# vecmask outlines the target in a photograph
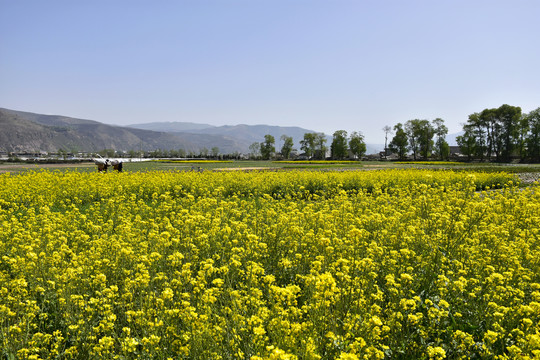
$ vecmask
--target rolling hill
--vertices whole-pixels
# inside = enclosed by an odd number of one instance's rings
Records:
[[[119,151],[140,150],[161,150],[182,149],[188,152],[199,152],[202,148],[210,149],[217,146],[222,154],[238,152],[247,153],[252,143],[264,141],[264,135],[269,134],[274,136],[277,150],[282,146],[281,135],[293,136],[296,148],[300,149],[299,142],[305,133],[314,131],[297,127],[285,127],[265,125],[236,125],[219,126],[182,122],[160,122],[130,125],[125,127],[105,124],[97,121],[81,119],[58,115],[46,115],[0,108],[0,152],[25,152],[29,153],[48,152],[55,152],[60,149],[72,152],[94,152],[105,149],[113,149]],[[380,146],[368,144],[368,153],[378,152]],[[328,147],[332,138],[328,136]]]
[[[195,151],[199,148],[197,143],[169,133],[152,131],[108,125],[96,121],[79,119],[55,115],[44,115],[0,108],[0,152],[37,152],[41,151],[54,152],[60,149],[72,152],[83,151],[88,152],[98,151],[104,149],[113,149],[121,151],[135,150],[174,149],[181,147],[189,151]]]

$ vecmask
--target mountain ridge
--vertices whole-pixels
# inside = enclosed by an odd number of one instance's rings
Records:
[[[264,135],[270,134],[275,137],[276,146],[276,150],[280,149],[281,135],[285,135],[293,137],[294,145],[297,150],[300,151],[300,140],[302,140],[305,133],[314,133],[315,131],[296,126],[282,126],[262,124],[252,125],[243,124],[214,126],[213,125],[203,124],[208,126],[203,128],[197,129],[185,130],[184,133],[196,134],[215,135],[219,134],[231,138],[242,139],[246,149],[254,142],[259,142],[264,141]],[[175,122],[161,123],[156,122],[154,123],[145,123],[128,125],[131,127],[151,128],[155,130],[163,131],[170,127],[170,123],[177,124],[194,124],[192,123]],[[367,144],[367,154],[376,153],[384,149],[384,145],[380,144]],[[327,139],[327,146],[329,147],[332,141],[332,136],[325,134]],[[163,128],[158,124],[166,124]],[[182,125],[177,126],[182,127]]]
[[[217,146],[221,154],[240,153],[248,153],[251,143],[264,141],[264,135],[269,134],[275,137],[277,151],[281,146],[281,135],[292,136],[296,147],[300,151],[300,141],[305,133],[314,131],[295,126],[257,125],[242,124],[217,126],[187,122],[159,122],[136,124],[126,126],[110,125],[98,121],[70,117],[62,115],[50,115],[0,108],[0,125],[3,129],[0,133],[0,152],[55,152],[61,149],[71,152],[95,152],[105,149],[113,149],[118,151],[141,150],[177,150],[182,149],[187,152],[197,153],[205,148],[209,150]],[[368,144],[368,153],[378,152],[381,145]],[[331,145],[331,136],[327,136],[327,146]]]

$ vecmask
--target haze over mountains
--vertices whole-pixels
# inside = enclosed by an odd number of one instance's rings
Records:
[[[109,125],[94,121],[54,115],[44,115],[0,108],[0,152],[55,152],[61,149],[71,152],[92,152],[104,149],[126,150],[135,149],[151,150],[157,148],[166,149],[177,148],[180,142],[188,150],[196,150],[196,144],[185,141],[177,136],[162,132],[155,132]]]
[[[162,122],[117,126],[105,124],[97,121],[81,119],[58,115],[46,115],[0,108],[0,152],[55,152],[60,149],[72,152],[94,152],[105,149],[113,149],[118,151],[163,149],[161,150],[183,149],[187,152],[198,153],[202,148],[210,149],[217,146],[222,154],[238,152],[247,153],[252,142],[264,142],[264,135],[269,134],[275,137],[277,150],[281,147],[280,137],[284,134],[292,137],[298,150],[299,142],[305,133],[315,131],[298,127],[285,127],[265,125],[240,125],[216,126],[184,122]],[[383,145],[368,145],[368,154],[382,150]],[[328,136],[328,146],[332,138]]]

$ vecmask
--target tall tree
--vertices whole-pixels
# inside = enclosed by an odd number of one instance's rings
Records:
[[[461,153],[467,156],[468,161],[472,160],[472,157],[476,154],[476,150],[477,140],[474,133],[474,127],[471,125],[464,125],[463,129],[464,131],[463,135],[457,136],[456,140],[460,148]]]
[[[420,149],[419,146],[419,119],[409,120],[405,123],[404,130],[407,136],[408,144],[408,149],[412,152],[414,161],[416,160]]]
[[[474,135],[476,140],[475,148],[477,157],[482,160],[486,157],[491,161],[494,156],[496,161],[509,161],[516,150],[519,150],[519,144],[520,134],[522,135],[523,118],[521,112],[521,108],[504,104],[498,108],[484,109],[482,112],[469,115],[469,119],[467,125]]]
[[[350,136],[349,143],[349,148],[351,152],[355,158],[360,159],[366,152],[366,145],[364,141],[364,137],[362,133],[358,132],[352,132]]]
[[[477,154],[482,161],[485,155],[489,161],[495,151],[495,143],[497,142],[499,133],[497,124],[496,123],[495,109],[485,109],[478,114],[478,118],[473,117],[474,123],[476,127],[476,134],[479,136],[477,140],[478,142],[476,148]],[[478,146],[480,142],[484,142],[484,146]]]
[[[395,153],[397,153],[400,160],[405,159],[407,153],[408,145],[408,138],[402,124],[399,123],[394,126],[394,131],[395,135],[389,145],[390,150]]]
[[[343,159],[348,155],[347,131],[343,130],[338,130],[334,132],[331,147],[331,155],[333,159]]]
[[[530,159],[535,162],[540,162],[540,107],[535,110],[531,111],[527,116],[528,126],[529,130],[527,138],[527,154]]]
[[[436,136],[435,148],[438,156],[440,160],[448,159],[449,153],[449,146],[446,140],[446,136],[448,132],[448,128],[444,124],[444,120],[440,118],[437,118],[432,121],[434,132]]]
[[[290,154],[293,149],[294,144],[293,139],[292,137],[286,135],[282,135],[280,139],[284,142],[281,150],[281,154],[285,159],[289,159]]]
[[[326,155],[327,148],[325,144],[327,140],[326,141],[326,136],[322,133],[305,133],[303,138],[300,142],[301,146],[301,150],[303,150],[309,158],[324,159]]]
[[[427,120],[420,120],[420,132],[419,136],[420,144],[420,154],[424,159],[428,159],[431,155],[433,147],[434,142],[433,141],[433,137],[435,133],[432,124]]]
[[[273,135],[268,134],[264,136],[265,141],[260,144],[260,149],[261,155],[264,160],[267,160],[271,158],[275,152],[275,139]]]
[[[388,135],[392,133],[392,129],[390,126],[386,125],[387,126],[384,126],[382,130],[384,131],[385,135],[385,143],[384,152],[385,160],[388,154],[388,145],[387,141],[388,139]]]
[[[423,158],[427,158],[431,155],[431,151],[433,146],[433,138],[434,132],[433,128],[428,120],[413,119],[415,120],[408,120],[405,125],[405,130],[408,139],[409,147],[413,154],[413,157],[416,161],[418,155],[422,156]]]
[[[522,112],[520,107],[505,104],[497,109],[497,114],[502,130],[502,143],[501,160],[508,162],[510,161],[516,146],[519,136],[519,129]]]
[[[465,145],[469,150],[473,148],[474,152],[467,154],[470,160],[472,156],[475,156],[482,160],[486,154],[490,153],[490,145],[489,145],[491,137],[488,135],[489,131],[484,116],[480,113],[474,113],[469,115],[467,124],[464,125],[463,129],[465,133],[462,144],[459,144],[463,153]],[[469,142],[474,141],[474,146]]]
[[[209,152],[209,151],[206,147],[202,147],[204,148],[201,148],[199,153],[199,157],[204,158],[202,157],[207,157]]]
[[[488,160],[491,160],[494,154],[496,159],[498,162],[501,158],[502,153],[504,144],[503,127],[499,116],[499,112],[497,108],[491,109],[484,109],[480,114],[480,119],[481,123],[485,128],[487,137],[486,142],[487,147],[486,149],[486,153]]]
[[[312,158],[313,156],[315,151],[315,147],[316,133],[305,133],[303,138],[304,139],[300,140],[301,150],[305,152],[305,153],[308,158]]]
[[[324,133],[316,133],[315,138],[315,148],[314,157],[319,160],[324,160],[326,157],[327,147],[326,145],[327,139]]]
[[[259,157],[260,156],[260,152],[261,144],[258,142],[254,142],[249,146],[250,156],[253,159],[255,159]]]
[[[518,135],[516,141],[516,150],[519,155],[521,160],[526,159],[528,155],[527,152],[527,139],[530,128],[529,127],[529,123],[528,114],[522,113],[521,117],[519,121],[519,127],[517,131]]]

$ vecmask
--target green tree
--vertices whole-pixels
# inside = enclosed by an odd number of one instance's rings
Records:
[[[282,142],[283,140],[283,145],[281,149],[281,154],[285,159],[289,159],[291,151],[293,150],[294,142],[293,143],[293,138],[284,134],[281,137]]]
[[[214,159],[218,158],[219,152],[219,148],[216,146],[211,148],[211,155]]]
[[[57,151],[59,157],[60,157],[64,160],[68,159],[67,158],[67,153],[68,155],[67,151],[61,148]]]
[[[433,148],[434,143],[433,139],[435,132],[433,127],[428,120],[420,120],[420,132],[419,136],[420,154],[424,159],[428,159],[431,155]]]
[[[522,160],[526,159],[528,155],[527,152],[527,139],[529,131],[529,123],[528,114],[522,114],[519,122],[519,126],[516,147],[517,152]]]
[[[434,132],[436,136],[435,146],[436,152],[440,160],[448,159],[449,153],[449,146],[445,138],[448,132],[448,128],[444,124],[444,120],[440,118],[437,118],[432,121]]]
[[[426,159],[431,155],[431,151],[433,147],[433,140],[434,132],[433,128],[428,120],[413,119],[415,120],[408,120],[405,125],[405,131],[407,135],[409,147],[413,154],[413,158],[416,160],[418,155],[419,155]]]
[[[361,158],[366,152],[367,148],[365,143],[363,134],[355,131],[351,133],[349,141],[349,148],[351,152],[356,159],[361,159]]]
[[[521,108],[504,104],[498,108],[484,109],[482,112],[469,115],[469,119],[466,125],[468,126],[474,135],[476,142],[475,146],[476,152],[476,156],[482,161],[486,156],[489,161],[494,157],[496,161],[509,161],[516,150],[520,152],[519,140],[522,135],[523,118],[521,112]]]
[[[386,160],[386,156],[387,158],[389,148],[388,147],[388,135],[392,133],[392,129],[390,126],[386,125],[387,126],[384,126],[382,130],[384,131],[385,135],[385,141],[384,154]]]
[[[529,128],[527,139],[527,154],[528,158],[535,162],[540,162],[540,107],[535,110],[530,112],[527,116],[528,130]]]
[[[250,158],[255,159],[257,159],[260,155],[261,144],[258,142],[254,142],[249,146]]]
[[[480,137],[477,139],[476,154],[482,161],[485,155],[489,161],[495,151],[495,145],[498,141],[499,133],[499,127],[496,122],[495,109],[485,109],[478,114],[478,118],[473,117],[474,124],[476,127],[476,135]],[[481,146],[482,142],[484,146]]]
[[[98,150],[98,154],[102,156],[103,157],[109,158],[110,157],[114,157],[115,155],[115,150],[113,149],[104,149],[99,151]]]
[[[274,136],[268,134],[264,136],[264,142],[260,144],[260,151],[261,155],[264,160],[267,160],[271,158],[275,152],[275,140]]]
[[[308,158],[312,158],[315,152],[315,142],[317,134],[315,133],[305,133],[303,138],[300,142],[300,149],[305,153]]]
[[[522,116],[522,111],[520,107],[512,106],[504,104],[497,109],[498,122],[499,121],[502,129],[501,140],[502,144],[501,155],[501,160],[506,162],[510,161],[516,147],[519,137],[519,129]]]
[[[420,149],[419,144],[419,118],[414,120],[409,120],[405,123],[404,130],[407,136],[408,144],[408,149],[412,152],[414,160],[416,160]]]
[[[469,160],[474,156],[483,161],[485,155],[491,153],[491,144],[490,146],[491,136],[488,136],[488,128],[485,116],[480,113],[474,113],[469,115],[467,124],[464,125],[463,129],[465,133],[462,139],[462,144],[459,143],[462,153],[467,155]],[[474,145],[469,142],[474,141]],[[472,149],[472,153],[468,152]]]
[[[475,136],[475,128],[471,125],[464,125],[463,129],[465,134],[457,136],[456,140],[460,148],[461,153],[467,156],[469,162],[476,153],[477,140]]]
[[[408,145],[408,138],[402,124],[399,123],[394,126],[394,131],[395,135],[389,145],[390,150],[398,155],[399,159],[401,160],[405,159],[407,153]]]
[[[324,160],[326,157],[327,148],[326,144],[327,140],[326,135],[323,133],[316,133],[315,138],[315,148],[314,155],[315,159],[322,160]]]
[[[338,130],[334,132],[331,147],[331,155],[333,159],[343,159],[347,156],[348,152],[347,133],[345,130]]]
[[[306,156],[309,158],[321,159],[325,159],[327,148],[325,144],[327,140],[324,133],[304,133],[304,139],[300,140],[301,150],[305,152]]]
[[[209,151],[206,147],[204,147],[200,149],[199,153],[199,157],[204,158],[208,157]]]

